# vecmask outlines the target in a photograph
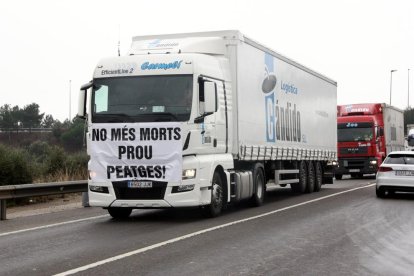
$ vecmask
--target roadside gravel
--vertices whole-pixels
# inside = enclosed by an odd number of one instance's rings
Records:
[[[33,202],[20,206],[7,207],[7,218],[9,219],[49,213],[59,212],[61,211],[80,208],[83,208],[82,203],[82,196],[81,192],[76,194],[65,194],[64,197],[60,196],[50,197],[44,202]]]

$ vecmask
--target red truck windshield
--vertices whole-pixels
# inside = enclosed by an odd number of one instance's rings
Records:
[[[340,123],[342,124],[338,124],[338,142],[357,142],[370,141],[373,139],[373,135],[374,131],[371,123]]]

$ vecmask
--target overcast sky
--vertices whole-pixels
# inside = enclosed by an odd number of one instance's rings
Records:
[[[9,104],[23,106],[34,102],[39,104],[41,111],[63,120],[69,117],[69,90],[72,96],[71,113],[73,117],[77,109],[77,96],[80,86],[90,80],[95,66],[100,58],[117,55],[118,36],[121,43],[121,56],[126,53],[130,45],[132,36],[141,35],[237,29],[247,36],[300,63],[337,81],[338,85],[338,104],[369,102],[390,102],[390,69],[399,70],[393,73],[392,104],[402,109],[407,108],[408,88],[408,69],[412,68],[410,80],[414,77],[414,1],[410,0],[244,0],[235,1],[221,0],[197,1],[193,0],[111,1],[48,1],[44,0],[30,1],[3,1],[0,11],[0,51],[1,55],[0,72],[1,80],[0,105]],[[414,106],[414,93],[410,94],[410,104]],[[410,90],[414,92],[414,82],[410,81]]]

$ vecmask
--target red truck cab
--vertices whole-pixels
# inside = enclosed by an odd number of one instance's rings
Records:
[[[342,179],[343,174],[349,174],[353,177],[361,177],[365,174],[374,174],[379,166],[385,158],[387,153],[386,144],[384,120],[384,108],[385,104],[366,104],[338,105],[337,110],[338,141],[337,145],[338,149],[338,166],[335,170],[335,179]]]

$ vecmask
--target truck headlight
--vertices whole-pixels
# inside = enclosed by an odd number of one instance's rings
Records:
[[[183,169],[182,178],[183,180],[190,179],[191,179],[195,178],[196,174],[196,169],[185,169],[184,171]]]
[[[372,165],[376,165],[377,164],[377,160],[371,160],[370,163]]]
[[[96,177],[96,172],[89,170],[88,171],[89,180],[90,180]]]
[[[328,161],[327,164],[329,166],[335,166],[333,167],[338,166],[338,162],[336,161]]]

